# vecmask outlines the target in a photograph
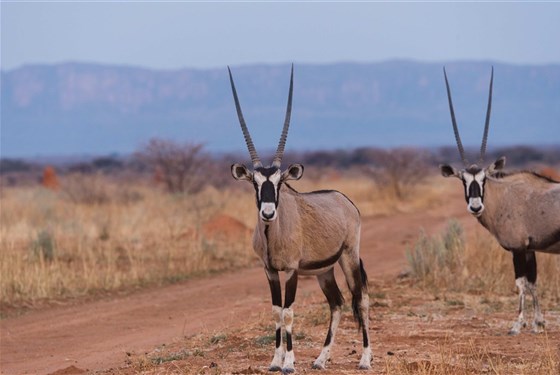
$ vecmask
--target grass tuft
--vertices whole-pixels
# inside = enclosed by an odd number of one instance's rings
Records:
[[[60,192],[48,191],[42,187],[24,188],[4,188],[1,195],[0,226],[0,302],[3,312],[16,310],[24,306],[31,306],[54,299],[74,298],[90,294],[179,281],[197,275],[250,265],[256,260],[251,247],[252,232],[242,210],[236,208],[243,199],[232,200],[229,192],[222,193],[210,188],[195,195],[171,195],[149,187],[134,187],[144,199],[119,199],[120,195],[110,195],[115,187],[97,175],[95,185],[82,193],[87,197],[96,196],[90,189],[107,192],[107,200],[77,199],[85,183],[76,186],[74,178],[68,186],[62,180]],[[224,211],[228,221],[213,223],[214,217]],[[246,207],[253,208],[252,195],[246,195]],[[74,199],[68,199],[67,187],[72,186]]]
[[[418,239],[412,248],[406,251],[406,255],[408,263],[411,268],[412,277],[422,281],[427,286],[438,287],[441,283],[445,283],[449,287],[456,277],[458,271],[462,270],[465,248],[465,244],[463,230],[459,222],[452,220],[448,224],[443,234],[438,237],[430,237],[422,230]]]
[[[474,235],[467,240],[461,224],[455,220],[451,220],[441,235],[427,236],[423,230],[413,246],[406,254],[412,277],[419,282],[421,287],[440,292],[461,292],[482,295],[480,302],[493,310],[500,309],[502,303],[485,296],[488,291],[502,295],[510,295],[515,288],[513,268],[511,254],[503,249],[491,235],[483,228],[476,228]],[[539,267],[538,284],[538,291],[546,300],[550,300],[553,308],[557,307],[560,301],[560,276],[558,272],[560,268],[560,257],[552,254],[536,253]]]
[[[50,231],[43,229],[37,235],[36,239],[32,242],[31,246],[32,256],[33,259],[41,259],[49,262],[54,260],[55,254],[55,246],[53,237]]]

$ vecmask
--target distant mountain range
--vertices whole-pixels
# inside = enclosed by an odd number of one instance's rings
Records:
[[[403,145],[428,147],[454,144],[442,68],[445,64],[452,90],[456,114],[464,143],[474,147],[479,145],[485,118],[491,66],[495,68],[493,100],[489,147],[518,144],[535,145],[560,145],[560,65],[524,66],[472,61],[429,63],[409,61],[388,61],[368,64],[346,63],[323,65],[295,64],[293,110],[287,150],[351,148],[365,146],[390,147]],[[171,139],[182,142],[204,142],[208,150],[216,152],[235,152],[246,149],[236,115],[226,67],[215,69],[152,70],[134,67],[78,63],[66,63],[54,65],[30,65],[1,73],[1,157],[25,157],[48,155],[129,153],[152,137]],[[258,150],[270,150],[276,147],[284,119],[289,84],[290,64],[231,66],[245,118]]]

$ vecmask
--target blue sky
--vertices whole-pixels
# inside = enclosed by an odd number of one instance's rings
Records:
[[[560,3],[481,3],[433,2],[427,3],[349,2],[257,2],[17,2],[1,1],[1,66],[5,71],[27,64],[78,61],[130,65],[159,69],[172,69],[185,67],[210,68],[256,63],[329,63],[345,61],[369,62],[393,59],[412,59],[424,61],[491,60],[516,64],[539,64],[560,63]]]

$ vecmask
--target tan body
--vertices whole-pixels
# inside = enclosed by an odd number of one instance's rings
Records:
[[[280,371],[284,374],[295,372],[295,360],[292,340],[294,313],[292,306],[295,300],[299,274],[315,274],[329,305],[331,314],[327,336],[321,352],[312,365],[313,369],[324,369],[330,357],[331,349],[340,319],[344,298],[337,285],[333,269],[336,262],[340,264],[352,296],[352,309],[362,335],[363,349],[358,368],[371,369],[371,348],[369,344],[369,301],[367,275],[359,255],[360,219],[358,210],[348,198],[336,191],[319,191],[300,194],[285,183],[290,180],[298,180],[302,177],[304,168],[301,164],[293,164],[281,171],[281,163],[288,132],[291,114],[293,86],[293,70],[292,66],[286,118],[276,153],[271,165],[264,167],[253,144],[242,113],[230,70],[230,82],[241,127],[253,165],[252,171],[243,164],[236,163],[231,166],[232,175],[236,180],[250,182],[255,188],[258,217],[253,239],[253,248],[263,263],[271,293],[273,315],[275,320],[275,352],[268,371]],[[280,270],[286,273],[284,302],[282,302],[282,291],[279,275]],[[284,350],[282,330],[286,333],[286,345]]]
[[[261,259],[266,268],[271,268],[279,271],[296,270],[301,274],[318,274],[333,266],[341,255],[341,248],[343,253],[354,253],[355,262],[359,262],[359,256],[357,251],[352,251],[359,246],[360,224],[360,218],[358,210],[347,197],[336,191],[304,193],[299,193],[284,184],[280,191],[281,197],[278,207],[278,219],[267,224],[259,220],[254,232],[253,247],[256,253]],[[315,268],[321,261],[328,261],[325,267]]]
[[[485,209],[479,218],[480,223],[494,235],[502,247],[511,251],[535,251],[551,253],[560,253],[560,183],[555,183],[529,172],[519,172],[502,177],[487,177],[485,183],[485,195],[484,199]]]
[[[462,180],[468,212],[477,217],[480,223],[494,235],[502,247],[512,253],[515,279],[519,292],[519,315],[508,334],[518,335],[525,325],[525,296],[528,291],[533,298],[534,317],[532,326],[535,333],[544,331],[545,322],[538,303],[537,286],[537,261],[535,252],[543,252],[560,254],[560,183],[556,182],[532,172],[521,172],[506,174],[499,171],[505,166],[505,157],[500,158],[484,169],[475,164],[469,166],[461,140],[454,112],[448,79],[444,67],[444,74],[451,117],[456,143],[465,169],[458,170],[448,164],[439,165],[443,177],[455,177]],[[492,102],[493,72],[492,68],[486,117],[480,152],[479,163],[483,163],[486,150]]]

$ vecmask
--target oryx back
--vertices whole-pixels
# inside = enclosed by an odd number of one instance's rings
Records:
[[[486,181],[486,197],[485,201],[486,211],[480,218],[480,222],[495,236],[503,247],[512,251],[519,251],[532,250],[553,253],[560,253],[560,184],[531,172],[518,172],[509,174],[500,174],[495,177],[489,177]]]

